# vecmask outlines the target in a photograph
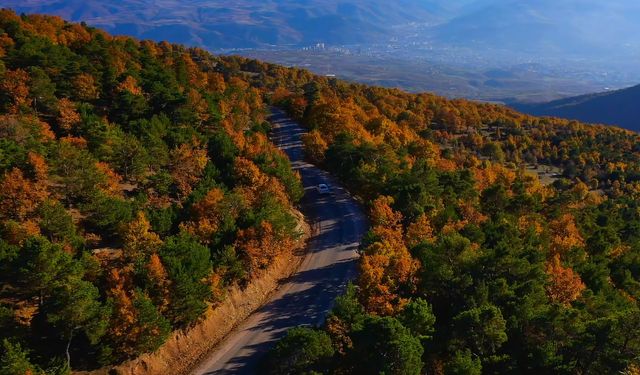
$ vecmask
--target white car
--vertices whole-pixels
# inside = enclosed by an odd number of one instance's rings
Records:
[[[318,193],[322,195],[329,194],[331,193],[329,186],[326,184],[322,183],[318,185],[317,184],[317,189]]]

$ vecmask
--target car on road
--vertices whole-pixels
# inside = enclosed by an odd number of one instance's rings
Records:
[[[319,194],[323,195],[330,194],[331,192],[331,190],[327,184],[322,183],[316,186],[318,187],[316,188]]]

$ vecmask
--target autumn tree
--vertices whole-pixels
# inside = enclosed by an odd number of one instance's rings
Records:
[[[129,74],[126,78],[119,83],[117,88],[119,92],[127,92],[135,96],[142,95],[142,89],[139,87],[137,79],[130,75]]]
[[[394,202],[393,198],[386,196],[381,196],[372,202],[370,214],[373,226],[379,226],[392,229],[396,229],[401,222],[402,218],[402,214],[393,210],[391,206]]]
[[[569,213],[565,213],[553,221],[549,224],[551,239],[551,250],[553,254],[563,254],[575,247],[580,247],[584,246],[584,240],[575,222],[575,219],[573,215]]]
[[[160,237],[155,233],[151,231],[151,226],[145,215],[142,211],[139,211],[133,221],[127,224],[122,234],[123,244],[123,256],[132,263],[139,259],[146,258],[158,250],[162,243]]]
[[[94,100],[99,98],[99,91],[96,85],[96,81],[94,77],[90,74],[82,73],[75,77],[73,81],[73,85],[77,98],[86,101]]]
[[[308,133],[307,133],[302,136],[302,140],[304,147],[305,152],[307,156],[313,163],[320,164],[324,161],[324,154],[329,146],[317,130],[314,130]]]
[[[46,183],[49,168],[45,159],[42,155],[34,152],[28,152],[28,160],[29,164],[33,171],[33,177],[41,183]]]
[[[171,152],[171,174],[179,192],[180,196],[184,197],[191,193],[193,186],[198,180],[204,170],[208,160],[206,150],[200,149],[197,145],[183,144]]]
[[[42,184],[33,182],[26,178],[20,169],[15,168],[4,175],[0,184],[0,215],[6,219],[23,220],[36,210],[41,203],[47,198],[48,194],[46,187]]]
[[[570,268],[564,267],[561,262],[559,254],[555,254],[547,264],[545,269],[549,279],[546,289],[547,295],[551,301],[564,305],[568,305],[579,297],[586,287],[579,275]]]
[[[165,312],[170,304],[171,300],[170,288],[170,282],[168,274],[160,257],[157,253],[152,253],[145,267],[145,274],[148,281],[146,288],[147,292],[156,305],[161,312]]]
[[[222,221],[228,213],[234,216],[234,212],[223,212],[231,207],[223,207],[224,193],[220,188],[213,188],[199,201],[192,206],[193,215],[195,220],[186,223],[181,227],[188,232],[198,237],[204,243],[209,243],[214,235],[219,231]]]
[[[431,242],[434,238],[434,231],[430,219],[424,214],[417,218],[414,222],[410,223],[407,227],[405,237],[407,246],[410,248],[424,242]]]
[[[394,211],[389,205],[394,201],[389,197],[380,197],[373,202],[371,210],[371,218],[374,225],[369,234],[371,241],[364,249],[360,264],[360,273],[358,282],[361,287],[361,299],[367,311],[381,315],[389,315],[401,309],[406,301],[401,294],[403,289],[409,287],[412,278],[417,268],[417,263],[411,256],[404,243],[401,224],[402,218],[401,213]]]
[[[238,235],[238,239],[236,243],[236,248],[246,257],[247,267],[250,273],[254,274],[270,265],[275,258],[284,248],[283,243],[279,240],[277,235],[274,231],[273,226],[268,221],[262,221],[257,228],[249,228],[245,230],[241,230]]]
[[[2,91],[3,100],[8,106],[8,111],[11,113],[16,113],[23,107],[29,106],[31,102],[29,98],[29,82],[30,78],[28,73],[25,70],[19,69],[15,70],[6,71],[0,82],[0,91]]]
[[[57,120],[58,124],[62,130],[66,133],[70,133],[73,129],[81,120],[80,116],[77,112],[74,103],[70,100],[66,98],[63,98],[58,101],[58,115]]]

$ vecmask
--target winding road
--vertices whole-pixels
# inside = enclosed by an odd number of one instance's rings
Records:
[[[355,277],[358,244],[367,228],[366,218],[359,205],[329,174],[304,161],[301,138],[304,131],[300,125],[286,116],[282,111],[274,109],[271,119],[273,126],[272,141],[288,155],[295,170],[299,171],[306,191],[300,206],[315,234],[308,242],[307,253],[298,271],[281,285],[268,302],[254,313],[218,345],[217,349],[205,358],[192,374],[255,374],[261,358],[280,337],[290,328],[301,325],[319,325],[323,322],[336,297],[342,293],[348,281]],[[315,188],[320,182],[332,186],[333,194],[319,194]]]

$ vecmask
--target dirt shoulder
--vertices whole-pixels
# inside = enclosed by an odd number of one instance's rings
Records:
[[[294,213],[298,221],[298,228],[303,234],[296,247],[278,257],[270,267],[261,275],[249,283],[244,289],[233,287],[228,290],[226,299],[221,303],[208,311],[202,321],[193,327],[186,330],[175,331],[165,344],[155,352],[146,354],[117,366],[107,367],[88,372],[73,372],[77,375],[147,375],[188,374],[191,369],[197,365],[202,358],[215,349],[218,344],[239,324],[243,321],[252,313],[264,304],[278,287],[281,281],[292,275],[299,267],[305,255],[305,245],[311,233],[311,229],[297,209]]]

